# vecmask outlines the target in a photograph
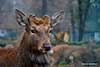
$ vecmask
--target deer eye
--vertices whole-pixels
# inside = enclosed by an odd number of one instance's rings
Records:
[[[37,33],[38,31],[33,27],[32,29],[31,27],[31,32],[33,33]]]
[[[53,32],[51,31],[53,30],[49,30],[49,33]]]
[[[34,33],[38,33],[38,31],[34,29],[31,29],[31,32]]]
[[[31,30],[32,34],[33,33],[37,32],[35,30]]]

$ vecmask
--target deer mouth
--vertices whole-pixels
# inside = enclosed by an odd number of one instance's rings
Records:
[[[50,62],[49,54],[53,53],[52,52],[52,47],[50,46],[46,46],[42,47],[40,48],[42,49],[34,51],[30,56],[30,58],[32,62],[32,63],[39,64],[49,64]]]

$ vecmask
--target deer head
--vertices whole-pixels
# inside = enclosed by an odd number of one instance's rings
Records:
[[[44,16],[40,18],[41,17],[38,17],[30,15],[29,16],[25,15],[26,14],[21,11],[16,9],[16,19],[19,25],[25,27],[25,33],[24,37],[25,41],[23,42],[27,43],[25,44],[29,46],[28,47],[32,48],[33,51],[40,51],[42,54],[42,52],[46,52],[46,51],[50,50],[51,46],[49,36],[50,22],[50,17],[48,16]]]
[[[53,29],[53,27],[58,23],[54,23],[54,24],[50,21],[53,20],[58,20],[56,19],[61,18],[61,13],[62,15],[63,11],[60,11],[60,12],[53,15],[51,19],[50,17],[46,15],[42,17],[38,17],[31,15],[27,16],[26,14],[21,11],[17,9],[16,10],[16,19],[19,25],[25,27],[25,33],[27,34],[26,37],[27,40],[26,40],[29,46],[31,46],[32,49],[35,50],[42,52],[46,52],[50,50],[51,47],[49,33],[51,32],[49,31]]]

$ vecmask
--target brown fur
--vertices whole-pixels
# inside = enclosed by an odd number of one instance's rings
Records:
[[[19,25],[24,27],[25,29],[25,30],[22,35],[20,39],[20,41],[18,41],[15,47],[11,48],[7,49],[9,48],[0,48],[0,67],[47,67],[49,63],[49,59],[48,59],[49,57],[47,53],[51,48],[50,45],[51,47],[50,41],[49,34],[51,30],[52,30],[55,25],[56,24],[52,24],[50,20],[53,19],[48,16],[38,17],[30,15],[28,16],[22,12],[16,9],[16,19]],[[63,16],[61,15],[63,12],[64,11],[60,11],[59,14],[55,13],[57,14],[51,17],[54,17],[53,20],[60,19],[59,17]],[[48,45],[49,47],[47,50]]]
[[[46,52],[47,52],[43,46],[44,46],[44,44],[48,45],[52,45],[50,43],[49,36],[49,32],[50,24],[49,20],[45,15],[45,18],[41,18],[35,17],[31,15],[28,17],[25,16],[24,13],[20,12],[22,11],[16,10],[16,18],[17,22],[21,25],[21,23],[24,23],[25,25],[25,31],[24,31],[22,36],[21,36],[22,38],[18,42],[15,47],[11,48],[0,48],[0,67],[37,67],[35,66],[39,67],[41,66],[40,63],[44,64],[42,65],[43,67],[47,66],[48,62],[49,64],[48,57],[48,56]],[[39,23],[39,25],[35,24],[38,23]],[[39,22],[43,21],[42,22],[42,23]],[[33,57],[34,56],[36,57]],[[45,62],[47,63],[44,63]]]
[[[76,59],[78,57],[83,53],[87,51],[86,49],[80,46],[72,46],[65,44],[59,44],[55,46],[51,49],[55,52],[52,54],[51,55],[51,60],[52,58],[51,66],[59,67],[59,63],[62,61],[64,61],[68,60],[70,56],[74,56]]]
[[[16,54],[16,49],[14,48],[0,48],[0,66],[3,67],[14,67],[15,60]]]

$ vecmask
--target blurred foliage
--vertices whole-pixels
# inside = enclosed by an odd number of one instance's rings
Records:
[[[91,31],[95,34],[95,32],[100,30],[100,25],[99,21],[100,17],[100,1],[98,0],[4,0],[6,1],[2,0],[0,2],[0,29],[4,28],[7,29],[15,29],[18,33],[19,36],[22,29],[22,27],[18,26],[17,22],[16,21],[15,14],[15,10],[16,8],[20,10],[21,10],[28,15],[33,14],[35,14],[37,16],[41,16],[42,14],[46,14],[51,16],[56,12],[61,11],[59,10],[64,10],[65,14],[63,19],[64,20],[60,22],[62,23],[59,23],[55,28],[54,26],[53,32],[57,32],[55,33],[62,32],[69,32],[70,36],[70,38],[69,42],[66,43],[78,44],[82,44],[82,43],[84,44],[85,42],[81,40],[86,40],[82,38],[85,37],[82,35],[86,34],[86,31],[92,32]],[[58,43],[55,38],[54,40],[53,38],[52,43],[56,44]],[[77,41],[80,39],[80,42]],[[12,33],[11,36],[12,37],[13,37]],[[91,36],[90,34],[89,36]],[[88,39],[87,37],[86,39]],[[62,43],[64,43],[63,41]]]

